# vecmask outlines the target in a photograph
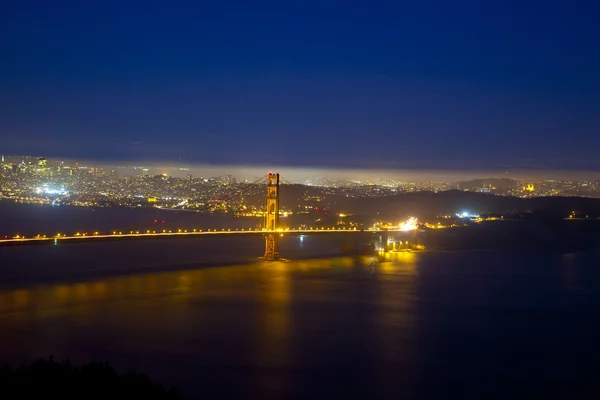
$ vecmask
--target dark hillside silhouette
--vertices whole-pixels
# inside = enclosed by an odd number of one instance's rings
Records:
[[[114,369],[106,363],[94,362],[80,366],[74,366],[68,361],[57,362],[51,357],[47,359],[40,359],[30,364],[14,368],[4,367],[0,368],[0,399],[12,400],[31,399],[55,399],[59,400],[84,399],[116,399],[173,400],[183,399],[175,389],[166,389],[151,380],[144,374],[132,371],[123,375],[117,374]]]
[[[462,210],[468,210],[473,213],[482,214],[501,214],[525,212],[553,218],[566,218],[572,211],[594,218],[600,217],[600,199],[579,197],[544,197],[522,198],[480,193],[453,190],[438,193],[424,192],[406,193],[390,196],[366,199],[362,198],[352,199],[345,204],[345,210],[352,213],[367,215],[376,209],[380,216],[415,216],[421,218],[430,218],[440,215],[453,214]]]

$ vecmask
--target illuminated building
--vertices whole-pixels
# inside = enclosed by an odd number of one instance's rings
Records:
[[[416,230],[418,226],[418,221],[415,217],[410,217],[407,221],[401,222],[399,225],[399,230],[402,231],[407,231]]]
[[[456,215],[457,217],[463,219],[476,219],[480,217],[479,214],[473,214],[467,211],[462,211],[464,212],[458,213]]]

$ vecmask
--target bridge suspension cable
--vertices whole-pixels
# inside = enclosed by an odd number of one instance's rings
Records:
[[[232,193],[226,195],[214,200],[216,202],[227,202],[245,194],[244,189],[245,188],[241,188],[236,191]],[[161,224],[165,222],[170,223],[189,216],[194,215],[194,213],[190,211],[184,210],[179,210],[173,217],[166,220],[162,220]],[[157,222],[147,224],[134,226],[130,226],[126,228],[111,229],[113,231],[121,232],[124,231],[135,231],[148,228],[157,225]],[[249,187],[265,182],[269,175],[265,175],[250,183],[245,185]],[[215,204],[209,201],[205,206],[195,211],[200,212],[207,211]]]
[[[301,185],[299,184],[293,183],[289,181],[282,177],[280,177],[281,181],[285,184],[287,189],[292,192],[296,194],[299,198],[300,200],[304,200],[305,201],[311,206],[315,209],[324,208],[323,206],[307,198],[306,197],[306,192],[302,192],[298,190],[296,186]]]

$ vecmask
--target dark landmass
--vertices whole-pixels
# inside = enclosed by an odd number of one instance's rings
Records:
[[[175,400],[182,399],[181,395],[173,388],[167,390],[141,373],[134,371],[121,375],[117,374],[107,363],[99,363],[95,362],[80,366],[74,366],[69,361],[57,362],[51,357],[47,359],[41,359],[27,365],[12,369],[6,366],[0,369],[0,398],[13,400],[50,398],[51,399],[138,399]]]
[[[365,199],[352,199],[345,204],[346,212],[365,215],[372,215],[377,212],[382,217],[397,217],[414,216],[421,219],[434,218],[441,215],[452,215],[463,210],[478,214],[494,214],[505,215],[509,213],[525,212],[551,218],[567,218],[573,210],[582,217],[596,218],[600,217],[600,199],[576,197],[545,197],[523,198],[493,195],[489,194],[452,190],[444,192],[423,192],[407,193],[384,197]]]

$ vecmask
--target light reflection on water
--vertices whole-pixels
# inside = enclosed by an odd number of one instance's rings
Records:
[[[364,395],[382,394],[408,397],[436,393],[437,388],[423,383],[432,375],[441,385],[464,384],[472,379],[484,386],[488,376],[507,374],[524,348],[531,353],[525,364],[549,374],[556,366],[539,356],[549,347],[562,356],[559,363],[570,363],[569,355],[584,345],[591,360],[600,355],[579,332],[596,333],[597,314],[600,298],[598,272],[590,268],[598,259],[579,256],[535,256],[542,261],[535,265],[533,256],[469,253],[403,253],[386,253],[372,265],[372,257],[343,257],[241,265],[94,278],[85,281],[32,285],[20,288],[0,289],[1,353],[4,361],[15,364],[51,354],[81,362],[96,359],[108,360],[120,369],[138,368],[166,384],[173,384],[194,395],[213,390],[230,395],[256,394],[261,396],[326,393]],[[569,325],[553,317],[553,312],[568,312]]]
[[[15,363],[49,354],[80,359],[110,355],[118,361],[135,363],[136,357],[126,357],[120,352],[133,353],[138,357],[150,350],[167,358],[172,356],[204,360],[208,362],[227,362],[257,370],[286,370],[296,363],[313,363],[320,354],[302,354],[315,340],[325,346],[321,350],[328,364],[335,363],[336,348],[328,344],[337,336],[342,347],[356,346],[356,340],[343,339],[345,324],[351,324],[355,330],[351,336],[358,337],[361,346],[371,341],[370,335],[377,334],[370,326],[363,330],[355,324],[360,321],[360,314],[353,314],[344,302],[350,300],[354,305],[366,302],[370,309],[377,307],[376,287],[386,282],[373,279],[365,264],[366,259],[338,258],[252,264],[226,267],[109,277],[83,282],[47,284],[22,289],[0,290],[0,321],[20,334],[6,336],[1,346]],[[259,374],[255,379],[259,386],[284,388],[284,373],[276,380]],[[373,299],[361,298],[360,285],[367,285],[369,294]],[[381,264],[380,276],[392,272],[389,265]],[[298,337],[303,331],[307,337]],[[351,347],[344,357],[350,356]]]

